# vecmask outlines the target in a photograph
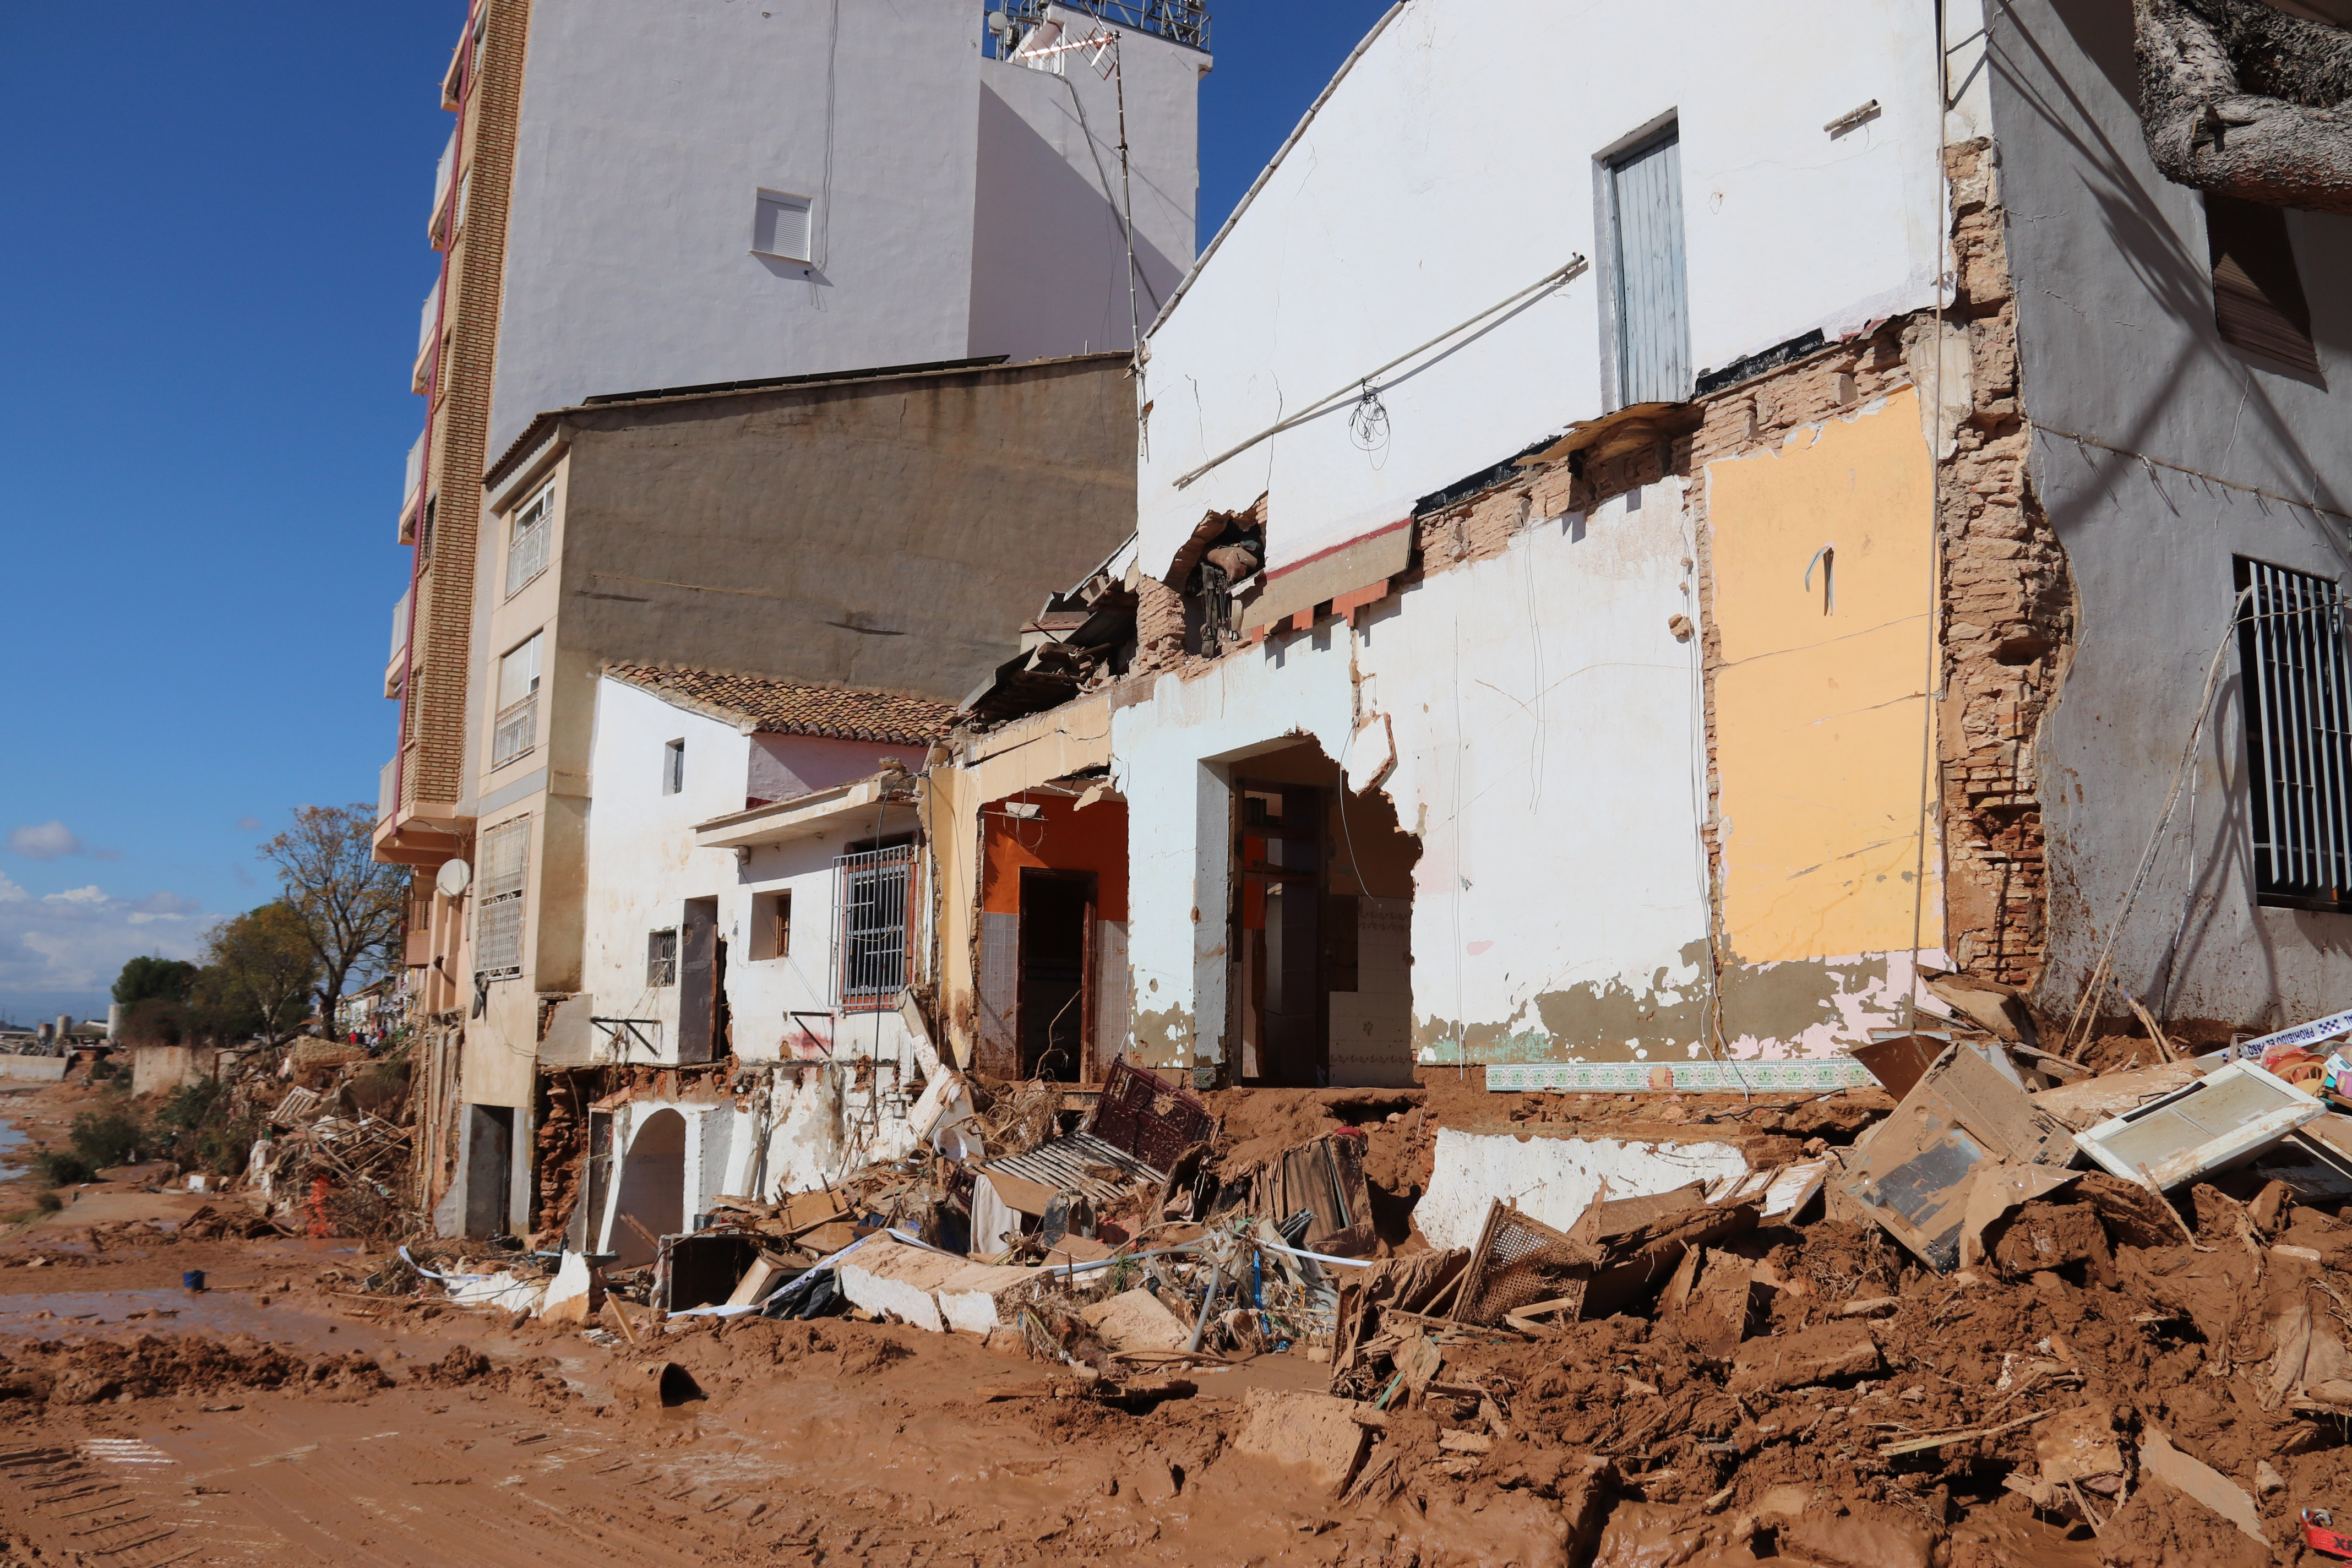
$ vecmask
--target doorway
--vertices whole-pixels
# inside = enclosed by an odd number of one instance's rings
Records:
[[[683,1064],[712,1061],[720,1029],[721,983],[717,898],[686,900],[680,941],[678,1059]]]
[[[606,1249],[618,1255],[616,1266],[625,1268],[655,1261],[655,1249],[645,1238],[679,1234],[684,1228],[685,1210],[684,1189],[687,1122],[677,1110],[664,1109],[646,1116],[632,1139],[623,1164]]]
[[[476,1105],[467,1108],[465,1233],[470,1238],[488,1238],[507,1231],[512,1178],[515,1113],[514,1108]]]
[[[1225,1029],[1234,1082],[1263,1087],[1402,1086],[1414,1082],[1410,939],[1413,871],[1421,846],[1399,823],[1392,801],[1376,792],[1360,795],[1347,789],[1339,764],[1309,740],[1253,752],[1230,774],[1232,837]]]
[[[1020,878],[1018,984],[1016,1015],[1022,1079],[1048,1078],[1066,1082],[1087,1082],[1094,1020],[1091,979],[1097,902],[1095,874],[1024,868]]]

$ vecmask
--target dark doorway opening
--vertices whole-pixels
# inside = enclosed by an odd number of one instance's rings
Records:
[[[484,1238],[502,1234],[507,1228],[512,1179],[515,1111],[512,1108],[475,1105],[468,1108],[465,1218],[465,1233],[468,1237]]]
[[[719,1033],[719,977],[718,901],[715,897],[688,900],[685,903],[681,934],[678,1043],[680,1063],[700,1063],[713,1060],[714,1044]]]
[[[1097,880],[1093,873],[1028,869],[1021,872],[1017,1019],[1021,1076],[1078,1082],[1087,1079],[1093,1021],[1091,984]]]
[[[1237,766],[1230,780],[1232,820],[1226,1039],[1239,1044],[1229,1058],[1230,1082],[1275,1087],[1409,1085],[1414,1081],[1410,937],[1413,869],[1420,846],[1399,824],[1392,802],[1378,793],[1349,791],[1339,765],[1310,741],[1260,751]]]
[[[1314,1086],[1329,1082],[1321,935],[1325,860],[1323,789],[1305,785],[1241,781],[1237,787],[1240,922],[1242,1079],[1249,1084]]]

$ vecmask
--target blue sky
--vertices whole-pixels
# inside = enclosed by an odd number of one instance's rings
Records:
[[[0,270],[17,306],[0,386],[0,531],[9,590],[0,732],[0,1019],[99,1013],[122,960],[137,952],[190,955],[206,922],[271,896],[256,848],[297,804],[372,801],[394,725],[379,684],[404,563],[392,540],[404,458],[423,416],[405,384],[417,307],[436,271],[423,232],[435,163],[450,127],[436,93],[464,0],[235,0],[204,5],[128,0],[117,5],[16,7],[0,68],[16,220]],[[1217,67],[1202,86],[1201,240],[1204,243],[1383,5],[1382,0],[1226,0],[1213,17]]]

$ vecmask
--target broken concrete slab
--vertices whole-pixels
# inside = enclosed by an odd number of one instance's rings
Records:
[[[1150,1289],[1137,1288],[1080,1310],[1079,1317],[1113,1350],[1145,1351],[1182,1351],[1187,1347],[1190,1329]]]
[[[1743,1175],[1751,1168],[1744,1149],[1735,1142],[1697,1138],[1685,1142],[1595,1139],[1525,1128],[1494,1131],[1440,1127],[1430,1183],[1414,1213],[1415,1225],[1437,1249],[1475,1247],[1495,1195],[1509,1194],[1519,1210],[1544,1224],[1563,1229],[1580,1219],[1603,1189],[1614,1199],[1663,1193],[1694,1183]]]
[[[1245,1391],[1243,1425],[1232,1446],[1234,1454],[1301,1467],[1318,1487],[1338,1496],[1352,1477],[1369,1445],[1370,1430],[1354,1420],[1357,1403],[1325,1394],[1253,1388]]]

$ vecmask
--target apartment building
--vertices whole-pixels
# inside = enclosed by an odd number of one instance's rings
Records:
[[[383,689],[401,707],[397,743],[379,782],[378,857],[419,868],[409,952],[420,1015],[442,1019],[447,1042],[478,999],[463,877],[435,880],[452,860],[472,868],[497,731],[500,681],[531,680],[498,637],[509,539],[484,529],[483,475],[542,414],[602,397],[848,375],[880,368],[1122,353],[1192,261],[1197,83],[1210,63],[1203,6],[1016,3],[992,31],[980,6],[845,8],[818,0],[694,0],[654,9],[617,0],[476,0],[442,87],[456,122],[438,170],[428,232],[442,266],[423,309],[412,384],[428,400],[425,431],[411,453],[398,533],[412,555]],[[455,1110],[460,1075],[454,1060],[427,1073],[433,1103]],[[639,647],[644,658],[686,658],[686,650]]]

